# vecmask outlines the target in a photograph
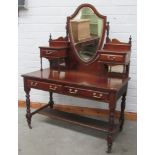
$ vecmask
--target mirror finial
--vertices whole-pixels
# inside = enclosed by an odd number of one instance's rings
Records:
[[[50,32],[49,39],[50,40],[52,40],[52,37]]]
[[[130,34],[129,40],[129,44],[133,43],[132,42],[132,38]]]

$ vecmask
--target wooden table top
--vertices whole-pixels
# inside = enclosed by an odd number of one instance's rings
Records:
[[[127,76],[126,78],[110,77],[106,75],[99,76],[83,72],[72,70],[61,69],[61,70],[48,68],[46,69],[40,70],[26,74],[22,75],[24,77],[30,78],[41,81],[54,82],[55,82],[72,85],[75,86],[80,86],[80,87],[96,89],[96,88],[101,89],[118,91],[119,90],[128,82],[129,78]]]

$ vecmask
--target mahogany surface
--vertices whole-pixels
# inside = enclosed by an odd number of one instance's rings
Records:
[[[39,47],[40,49],[40,62],[41,68],[37,71],[22,75],[24,82],[24,88],[26,95],[26,117],[28,125],[31,129],[31,120],[32,116],[38,112],[51,117],[58,118],[62,120],[96,129],[107,132],[107,144],[108,148],[107,152],[110,153],[112,148],[113,140],[113,135],[116,130],[115,115],[115,110],[118,98],[122,97],[120,118],[119,121],[119,126],[120,132],[123,128],[124,120],[124,114],[126,98],[129,76],[130,59],[131,51],[131,36],[128,43],[121,42],[117,39],[109,39],[109,22],[105,23],[103,29],[101,38],[97,49],[95,54],[90,61],[85,61],[81,60],[77,53],[70,28],[70,20],[77,15],[79,10],[84,7],[90,7],[94,12],[98,16],[106,21],[107,17],[100,14],[97,11],[92,5],[88,4],[81,4],[70,17],[67,17],[66,33],[66,37],[60,37],[56,39],[52,39],[50,34],[49,47],[43,46]],[[55,93],[82,98],[84,98],[97,101],[101,101],[108,104],[109,112],[108,123],[106,123],[106,131],[101,125],[97,126],[95,124],[95,120],[88,119],[81,117],[80,118],[81,121],[76,120],[77,116],[72,118],[74,114],[71,115],[66,113],[59,113],[59,111],[54,112],[53,105],[53,93]],[[49,103],[43,107],[31,113],[30,104],[30,89],[36,89],[43,90],[49,92]],[[123,67],[123,73],[112,72],[111,67],[119,65]],[[42,58],[46,58],[49,62],[49,68],[44,69],[42,66]],[[86,41],[80,42],[79,49],[86,44],[94,44],[94,41]],[[107,33],[106,41],[104,44],[105,33]],[[44,109],[48,107],[50,107],[50,109],[42,111]],[[96,119],[96,123],[99,124],[98,122]],[[93,122],[92,124],[89,122]]]
[[[61,70],[46,68],[48,69],[44,69],[41,71],[39,70],[34,72],[22,75],[23,77],[38,80],[43,80],[49,82],[55,82],[63,84],[78,86],[85,88],[90,88],[92,89],[114,91],[118,91],[125,85],[126,85],[129,79],[128,77],[120,78],[115,77],[106,75],[99,76],[97,75],[91,75],[88,73],[78,71],[74,70],[61,69]]]

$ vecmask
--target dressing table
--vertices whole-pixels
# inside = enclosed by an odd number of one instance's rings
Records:
[[[29,128],[31,128],[31,119],[34,114],[39,113],[49,116],[53,118],[87,127],[108,133],[107,134],[107,144],[108,148],[106,152],[110,153],[112,148],[113,139],[115,132],[123,130],[125,103],[129,77],[130,56],[131,50],[131,36],[128,43],[121,42],[117,39],[109,39],[109,33],[110,27],[106,16],[101,15],[95,8],[95,7],[89,4],[81,4],[71,16],[67,17],[66,32],[66,37],[60,37],[56,39],[49,38],[49,46],[40,46],[40,70],[30,73],[22,75],[24,82],[24,90],[26,94],[26,117]],[[54,109],[53,93],[56,93],[75,97],[104,102],[104,104],[108,104],[109,109],[108,117],[108,121],[104,122],[100,120],[89,117],[77,115],[73,111],[69,113]],[[30,89],[37,89],[49,92],[49,103],[32,112],[30,108]],[[122,98],[120,116],[118,123],[116,123],[115,112],[117,101],[121,96]],[[49,68],[43,68],[42,64],[44,59],[49,60]]]

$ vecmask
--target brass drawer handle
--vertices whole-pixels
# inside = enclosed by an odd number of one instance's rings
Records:
[[[116,58],[115,56],[108,56],[108,59],[113,60],[117,59]]]
[[[95,93],[93,93],[93,97],[95,98],[99,98],[98,99],[102,97],[104,95],[100,94],[98,95]]]
[[[74,90],[70,88],[69,91],[70,92],[68,93],[75,94],[79,91],[76,89]]]
[[[31,86],[35,86],[34,87],[38,85],[38,83],[37,82],[33,82],[32,80],[31,85]]]
[[[53,53],[53,51],[47,50],[46,49],[46,54],[49,55]]]
[[[56,90],[57,88],[57,86],[53,85],[55,86],[50,85],[49,88],[51,90]]]

